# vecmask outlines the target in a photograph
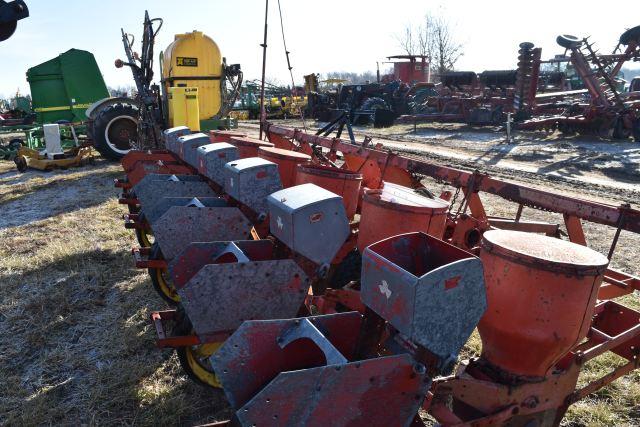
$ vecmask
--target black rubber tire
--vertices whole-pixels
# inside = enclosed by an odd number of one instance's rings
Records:
[[[621,35],[619,40],[621,44],[626,46],[630,44],[631,42],[635,42],[640,44],[640,26],[637,26],[627,30]]]
[[[149,231],[143,230],[136,228],[135,231],[136,237],[141,247],[152,247],[154,242],[154,241],[149,239],[150,236],[153,236],[153,232]],[[143,213],[138,213],[138,220],[141,224],[146,222],[145,217]]]
[[[148,273],[151,279],[155,291],[170,305],[175,305],[179,303],[180,299],[176,292],[174,296],[168,294],[175,291],[175,289],[168,279],[168,272],[165,270],[154,268],[148,268]],[[155,243],[151,246],[149,259],[155,259],[153,260],[164,259],[158,243]],[[161,284],[161,280],[165,282]]]
[[[635,142],[640,142],[640,118],[637,118],[634,124],[633,131],[633,135]]]
[[[363,102],[360,108],[360,109],[365,110],[383,109],[387,109],[388,111],[389,107],[388,105],[382,98],[376,97],[370,97]]]
[[[8,148],[12,150],[17,150],[23,146],[24,146],[24,141],[20,138],[13,138],[9,141],[8,146]]]
[[[129,204],[127,205],[128,209],[128,212],[132,214],[139,214],[141,211],[141,206],[139,205],[135,205]]]
[[[567,136],[575,135],[578,131],[572,126],[562,122],[560,122],[557,127],[558,131],[564,135]]]
[[[569,49],[576,48],[582,45],[583,41],[577,37],[572,35],[559,35],[556,40],[557,44],[564,48]]]
[[[147,247],[151,247],[153,244],[153,240],[150,239],[150,236],[153,236],[153,233],[148,232],[145,230],[141,230],[137,228],[135,230],[136,238],[141,247],[145,248]]]
[[[491,120],[494,125],[501,125],[505,124],[507,116],[503,111],[503,110],[502,106],[498,106],[492,111],[491,116]]]
[[[374,110],[379,109],[390,110],[390,109],[386,102],[382,98],[376,97],[370,97],[365,100],[357,110]],[[361,125],[365,125],[371,123],[375,121],[375,111],[372,115],[366,116],[361,115],[355,120],[354,124]]]
[[[96,113],[90,132],[94,142],[94,146],[99,153],[104,157],[111,160],[120,160],[131,148],[131,141],[137,141],[137,135],[138,108],[134,104],[119,103],[107,106]]]
[[[189,355],[190,349],[187,347],[177,347],[175,349],[181,366],[183,370],[191,380],[200,385],[212,389],[216,389],[220,387],[218,381],[215,385],[210,382],[215,374],[210,368],[210,365],[205,368],[208,373],[204,375],[208,378],[202,378],[194,371],[189,359]],[[171,336],[184,336],[193,334],[194,331],[191,323],[181,303],[176,306],[176,318],[174,326],[171,332]],[[200,374],[204,374],[202,370]]]
[[[25,157],[19,155],[14,158],[14,162],[16,165],[18,171],[22,173],[26,171],[28,166],[27,162]]]
[[[631,134],[631,130],[624,127],[624,123],[621,117],[617,117],[613,126],[612,139],[617,140],[627,140]]]

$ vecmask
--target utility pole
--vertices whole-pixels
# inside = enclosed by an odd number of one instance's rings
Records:
[[[268,8],[268,0],[265,0],[265,11],[264,34],[263,44],[259,45],[263,47],[262,77],[261,85],[260,98],[260,122],[259,139],[262,139],[263,135],[263,130],[266,117],[264,102],[265,84],[266,61],[267,47]]]

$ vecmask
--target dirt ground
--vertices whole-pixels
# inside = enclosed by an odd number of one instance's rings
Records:
[[[18,175],[11,162],[0,162],[0,279],[4,296],[0,304],[0,375],[4,381],[0,397],[0,425],[191,425],[226,419],[230,414],[221,392],[197,386],[184,375],[173,352],[156,350],[149,312],[167,307],[153,291],[147,273],[134,268],[129,249],[137,244],[131,232],[124,229],[121,217],[125,210],[117,202],[113,179],[122,175],[119,165],[100,160],[93,165],[55,173],[28,172]],[[515,144],[505,144],[501,133],[448,125],[444,126],[399,126],[382,130],[368,128],[367,133],[396,150],[418,154],[438,163],[466,169],[478,169],[509,179],[573,195],[616,203],[625,202],[640,203],[640,144],[624,143],[609,144],[577,138],[567,139],[554,135],[517,135]],[[564,420],[565,425],[640,425],[640,375],[637,371],[573,406]],[[640,276],[640,236],[622,233],[612,265]],[[614,230],[588,223],[585,229],[590,246],[606,254]],[[583,384],[609,371],[620,360],[610,357],[589,364],[579,383]],[[484,199],[492,215],[514,216],[517,207],[491,195]],[[525,208],[523,218],[562,223],[558,215]],[[476,354],[481,348],[477,334],[469,342],[464,355]],[[640,309],[638,294],[621,298],[624,304]],[[425,181],[435,191],[443,189],[442,184]],[[243,125],[252,132],[257,132],[256,124]],[[363,129],[356,129],[356,136],[361,139]],[[299,122],[286,122],[301,127]]]

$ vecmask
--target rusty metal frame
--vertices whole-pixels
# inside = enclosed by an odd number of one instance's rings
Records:
[[[516,415],[528,415],[547,410],[556,410],[556,423],[558,423],[570,405],[574,403],[636,369],[640,368],[640,345],[640,313],[612,301],[603,301],[596,306],[591,327],[586,340],[570,351],[556,366],[557,370],[544,380],[535,382],[517,382],[513,384],[504,384],[492,381],[487,373],[482,370],[482,365],[476,362],[464,364],[455,375],[435,380],[434,386],[423,407],[445,425],[476,426],[492,425],[504,422]],[[575,390],[581,367],[587,362],[608,352],[613,352],[627,361],[614,368],[608,373]],[[482,406],[486,415],[464,422],[444,404],[450,396],[463,397],[466,404],[474,408],[474,403]],[[613,325],[617,331],[609,333],[602,331]],[[604,315],[603,327],[598,324]]]
[[[177,311],[175,310],[156,311],[151,313],[151,319],[157,334],[156,344],[158,348],[172,348],[192,346],[201,344],[200,339],[195,334],[180,336],[170,336],[165,329],[164,323],[168,321],[175,321]]]
[[[521,184],[505,181],[477,171],[469,172],[454,168],[435,164],[413,156],[400,155],[377,144],[354,144],[337,138],[323,137],[306,133],[298,129],[282,127],[268,123],[267,134],[277,147],[279,141],[287,141],[294,145],[294,149],[305,152],[314,152],[313,147],[322,147],[333,151],[341,151],[345,157],[355,157],[377,164],[379,179],[373,181],[387,180],[405,185],[416,175],[426,176],[462,189],[467,196],[467,207],[472,217],[480,221],[490,221],[477,194],[483,192],[498,196],[504,199],[521,205],[562,214],[571,242],[587,245],[581,221],[591,222],[634,233],[640,233],[640,210],[630,208],[626,205],[617,206],[563,195]],[[608,269],[603,286],[603,293],[619,296],[640,289],[640,279],[622,272]]]
[[[133,248],[131,251],[134,258],[136,268],[145,269],[151,268],[162,269],[166,269],[168,265],[167,261],[163,259],[149,259],[150,252],[150,248]]]

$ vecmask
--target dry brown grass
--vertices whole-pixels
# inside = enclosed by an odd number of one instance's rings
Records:
[[[223,419],[230,415],[222,393],[197,386],[185,377],[173,353],[155,349],[153,330],[148,319],[150,311],[164,308],[164,304],[151,288],[146,272],[133,269],[129,250],[135,243],[132,233],[122,227],[121,215],[125,211],[117,203],[112,179],[120,175],[119,165],[98,161],[96,165],[64,172],[15,174],[11,163],[0,161],[0,281],[4,295],[0,306],[0,372],[4,387],[0,397],[0,424],[7,425],[116,425],[189,425]],[[640,421],[640,374],[635,372],[572,407],[564,422],[569,425],[638,425]],[[640,275],[638,236],[623,233],[614,265]],[[601,358],[590,364],[580,380],[582,384],[607,372],[617,361],[613,358]],[[587,236],[596,249],[605,252],[612,232],[591,224],[586,228]],[[487,204],[495,215],[514,214],[516,209],[490,196]],[[525,209],[526,218],[559,222],[559,218],[553,214]],[[464,352],[465,357],[479,353],[482,344],[475,333]],[[623,302],[636,308],[640,307],[637,295],[624,298]]]
[[[130,232],[122,228],[122,207],[117,204],[112,179],[120,175],[119,165],[100,162],[95,166],[55,173],[15,175],[6,172],[8,162],[0,164],[0,210],[0,279],[4,296],[0,304],[0,375],[3,379],[3,391],[0,398],[0,424],[19,425],[65,424],[120,425],[190,424],[215,420],[225,415],[222,394],[197,386],[185,377],[171,352],[156,349],[148,312],[165,307],[150,286],[146,272],[133,269],[129,250],[135,243]]]

